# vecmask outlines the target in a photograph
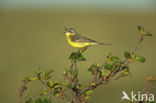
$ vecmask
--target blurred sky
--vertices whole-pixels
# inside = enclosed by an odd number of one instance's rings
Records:
[[[156,0],[0,0],[0,8],[19,8],[23,7],[30,8],[62,8],[94,8],[106,8],[117,9],[121,9],[126,10],[124,9],[137,10],[135,9],[142,10],[156,10]]]

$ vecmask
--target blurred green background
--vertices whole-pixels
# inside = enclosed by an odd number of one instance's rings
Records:
[[[53,78],[54,80],[63,81],[62,71],[70,66],[70,62],[68,59],[70,53],[77,50],[69,45],[66,40],[65,35],[61,32],[64,32],[64,27],[70,27],[74,28],[81,34],[101,42],[112,43],[112,46],[96,46],[90,47],[84,55],[87,59],[87,61],[79,63],[78,65],[80,73],[80,81],[85,85],[91,80],[89,74],[87,70],[90,65],[94,63],[103,63],[107,54],[111,52],[115,55],[122,57],[124,50],[132,49],[136,44],[139,37],[137,29],[137,25],[143,25],[147,31],[151,31],[154,37],[145,39],[138,52],[139,54],[144,56],[148,60],[144,63],[135,63],[131,65],[131,71],[133,78],[128,77],[111,83],[107,85],[100,86],[91,97],[92,97],[89,101],[89,103],[120,103],[122,95],[122,90],[125,90],[128,94],[132,89],[136,92],[142,89],[144,84],[144,80],[147,75],[156,75],[156,65],[155,61],[156,55],[156,49],[154,45],[156,44],[155,36],[156,32],[156,9],[154,5],[156,4],[154,1],[149,3],[142,1],[143,3],[139,0],[135,0],[139,2],[126,2],[122,3],[122,0],[107,3],[105,2],[93,2],[94,0],[90,3],[88,0],[84,3],[78,2],[73,3],[69,0],[60,2],[55,2],[44,0],[48,2],[40,2],[43,0],[36,1],[37,5],[33,2],[31,5],[31,1],[27,2],[19,2],[19,0],[12,0],[12,2],[9,0],[1,0],[0,3],[0,83],[0,103],[16,103],[18,100],[18,91],[19,87],[22,83],[21,80],[22,76],[29,74],[33,74],[39,67],[43,70],[50,69],[54,69]],[[39,83],[35,82],[29,87],[32,92],[31,94],[34,98],[37,97],[41,87]],[[57,98],[53,98],[54,103],[63,103],[59,100]],[[152,91],[156,95],[156,89]]]

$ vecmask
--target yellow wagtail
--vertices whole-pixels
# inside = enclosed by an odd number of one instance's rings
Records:
[[[69,29],[64,28],[66,32],[65,33],[68,43],[72,46],[76,48],[84,48],[97,44],[106,45],[110,45],[112,44],[101,43],[96,41],[83,36],[76,32],[76,30],[72,28],[67,28]]]

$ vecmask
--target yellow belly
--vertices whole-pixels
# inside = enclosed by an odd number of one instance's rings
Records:
[[[78,48],[83,48],[89,46],[91,45],[88,43],[84,43],[72,42],[67,42],[72,46]]]
[[[96,44],[97,43],[86,43],[74,42],[71,41],[70,37],[67,37],[67,40],[70,45],[76,48],[82,48]]]

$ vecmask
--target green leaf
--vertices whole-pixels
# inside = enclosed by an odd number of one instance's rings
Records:
[[[51,69],[52,70],[46,70],[45,72],[45,76],[48,76],[53,72],[55,71]]]
[[[41,94],[42,95],[47,95],[47,92],[46,91],[42,91]]]
[[[60,85],[56,82],[50,87],[53,88],[59,87],[57,86]]]
[[[93,72],[92,66],[88,68],[88,70],[91,74]]]
[[[43,79],[46,80],[47,80],[51,78],[51,75],[50,74],[55,71],[53,70],[47,70],[44,72]]]
[[[89,96],[85,96],[86,101],[87,100],[91,98]]]
[[[52,102],[48,99],[44,99],[43,102],[44,103],[50,103]]]
[[[40,98],[36,100],[35,103],[43,103],[41,99]]]
[[[129,52],[125,51],[124,54],[125,58],[131,58],[131,54]]]
[[[93,69],[95,68],[98,69],[98,68],[97,64],[94,64],[92,65],[88,68],[88,71],[91,73],[93,73]]]
[[[81,92],[80,90],[80,95],[82,95],[86,93],[82,91]]]
[[[39,78],[33,77],[28,77],[28,78],[30,81],[37,80]]]
[[[39,77],[39,79],[41,74],[40,67],[36,72],[37,77]]]
[[[98,68],[97,64],[93,64],[92,67],[93,68]]]
[[[125,65],[125,66],[122,67],[122,70],[129,70],[129,67]]]
[[[81,61],[85,61],[86,60],[83,56],[82,54],[75,52],[74,52],[70,55],[69,59],[74,60]]]
[[[48,81],[47,84],[49,87],[53,87],[51,86],[55,83],[52,81]]]
[[[113,68],[113,64],[108,63],[103,65],[105,69],[110,70]]]
[[[73,87],[72,83],[69,83],[68,86],[68,88],[72,89]]]
[[[78,71],[76,70],[70,69],[69,71],[70,75],[77,75],[78,73]]]
[[[135,56],[135,61],[139,61],[139,62],[143,63],[147,60],[142,56]]]
[[[50,103],[52,102],[48,99],[42,99],[40,98],[36,100],[35,103]]]
[[[103,71],[101,70],[99,70],[99,77],[102,77],[103,75]]]
[[[23,78],[23,81],[27,83],[27,82],[35,80],[38,80],[38,78],[29,76],[27,76]]]
[[[73,73],[73,69],[70,69],[69,72],[71,76]]]
[[[89,90],[84,93],[87,95],[93,94],[94,91],[93,90]]]
[[[112,56],[110,59],[110,61],[115,62],[121,62],[120,58],[119,58],[116,56]]]
[[[34,101],[30,98],[24,103],[34,103]]]
[[[58,82],[56,80],[55,82],[51,81],[49,82],[47,82],[47,84],[52,90],[53,92],[54,90],[55,89],[60,87]]]
[[[139,32],[143,32],[144,30],[143,26],[138,25],[138,30]]]
[[[58,90],[54,92],[53,95],[57,97],[59,96],[59,91]]]
[[[131,73],[128,67],[125,69],[123,70],[125,70],[124,73],[125,76],[130,76],[128,77],[133,78]]]

